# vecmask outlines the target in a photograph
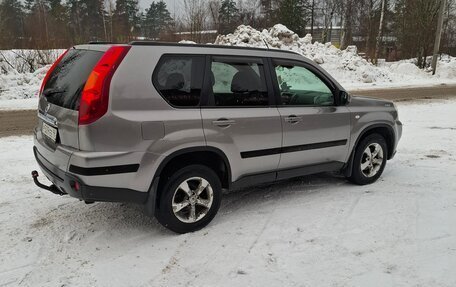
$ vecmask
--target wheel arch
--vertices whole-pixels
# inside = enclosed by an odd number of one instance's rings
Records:
[[[224,152],[217,148],[209,146],[197,146],[178,150],[165,157],[160,163],[153,177],[149,191],[149,195],[146,204],[146,211],[149,215],[153,215],[157,206],[157,202],[159,202],[160,190],[168,174],[184,166],[191,164],[200,164],[205,165],[214,170],[220,178],[223,188],[230,189],[232,181],[231,172],[231,166],[227,157]]]
[[[361,140],[367,136],[374,133],[378,133],[384,137],[387,144],[388,152],[387,158],[388,160],[392,158],[394,154],[395,133],[393,128],[391,125],[384,123],[377,124],[373,124],[366,127],[360,132],[351,150],[349,160],[343,169],[344,176],[351,176],[353,165],[353,161],[355,153],[356,148]]]

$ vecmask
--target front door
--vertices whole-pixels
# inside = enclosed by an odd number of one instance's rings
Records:
[[[283,141],[279,170],[323,164],[327,166],[332,163],[337,166],[345,162],[348,154],[350,127],[350,114],[348,109],[344,106],[335,105],[334,89],[324,77],[318,74],[318,69],[304,63],[279,60],[273,60],[273,75],[276,81],[276,90],[280,97],[278,109],[281,117],[283,128]]]

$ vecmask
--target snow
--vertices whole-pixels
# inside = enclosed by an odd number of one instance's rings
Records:
[[[47,71],[51,65],[64,50],[0,50],[0,103],[6,100],[36,98],[43,79]]]
[[[380,59],[380,65],[375,66],[357,54],[357,46],[349,46],[344,50],[340,50],[330,43],[312,43],[312,36],[309,34],[302,38],[282,24],[278,24],[267,30],[259,31],[249,26],[241,25],[232,33],[218,36],[214,44],[237,46],[259,47],[294,51],[307,57],[323,67],[327,71],[348,90],[357,90],[393,87],[411,87],[434,86],[445,84],[456,84],[456,57],[444,56],[439,60],[436,75],[432,75],[429,69],[423,70],[418,69],[414,64],[415,59],[404,60],[396,62],[385,62]],[[43,78],[50,65],[44,65],[51,63],[63,50],[40,51],[36,50],[9,50],[0,52],[0,110],[4,106],[3,102],[13,99],[36,98]],[[41,67],[34,72],[27,71],[28,65],[24,58],[32,61],[33,66]],[[21,101],[16,101],[17,109],[30,107],[27,102],[22,105]],[[191,41],[183,40],[179,43],[195,44]],[[45,59],[40,62],[36,59]],[[12,67],[6,63],[12,63]]]
[[[21,99],[1,100],[0,101],[0,111],[5,110],[33,110],[37,109],[38,103],[38,99],[37,97],[33,97],[31,98]]]
[[[312,36],[309,34],[301,38],[282,24],[278,24],[267,30],[259,31],[249,26],[241,25],[231,34],[225,35],[221,35],[216,39],[215,44],[237,46],[261,47],[264,48],[290,50],[301,54],[319,64],[347,89],[365,89],[405,86],[412,86],[435,85],[452,83],[456,83],[456,57],[446,57],[438,62],[437,76],[432,76],[429,71],[420,70],[415,66],[400,64],[405,61],[391,62],[386,65],[375,66],[357,54],[357,46],[349,46],[344,50],[340,50],[330,43],[312,43]],[[406,66],[410,68],[412,72],[406,69]],[[407,60],[409,64],[412,60]]]
[[[384,173],[377,183],[367,186],[354,186],[338,176],[323,174],[298,178],[271,185],[246,189],[225,194],[219,213],[211,224],[203,230],[190,234],[176,235],[163,228],[155,220],[144,216],[140,207],[132,204],[110,203],[97,203],[88,205],[66,196],[61,197],[35,187],[30,176],[30,171],[38,168],[32,153],[32,138],[28,136],[0,138],[0,226],[0,286],[435,286],[456,286],[456,184],[456,155],[454,151],[456,136],[456,101],[452,100],[398,102],[399,115],[404,124],[404,132],[395,158],[388,162]]]

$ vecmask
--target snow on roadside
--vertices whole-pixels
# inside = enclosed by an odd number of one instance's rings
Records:
[[[456,100],[424,101],[398,103],[400,117],[404,124],[404,129],[396,157],[388,163],[383,175],[377,183],[367,186],[355,186],[336,176],[325,174],[303,177],[275,184],[228,193],[224,196],[219,214],[207,228],[191,234],[175,235],[161,227],[156,221],[144,216],[139,206],[119,203],[97,203],[88,205],[68,197],[55,195],[34,186],[30,177],[30,170],[37,168],[32,152],[32,140],[29,136],[0,138],[0,162],[4,163],[0,172],[0,285],[15,286],[430,286],[456,286],[456,228],[456,154],[453,148],[456,137]]]
[[[433,77],[429,71],[420,70],[412,63],[413,59],[387,63],[377,66],[373,65],[358,55],[356,46],[350,46],[343,51],[328,43],[312,43],[312,38],[309,34],[301,38],[282,24],[278,24],[267,30],[259,31],[249,26],[241,25],[235,29],[233,33],[225,35],[219,35],[214,44],[237,46],[243,46],[290,50],[301,54],[321,65],[325,69],[348,90],[375,89],[375,88],[425,86],[447,84],[456,84],[456,58],[447,56],[442,58],[438,64],[437,74]],[[47,53],[36,50],[21,51],[11,50],[9,51],[0,51],[0,109],[5,109],[2,102],[13,99],[36,98],[42,80],[49,66],[43,66],[42,62],[51,63],[50,59],[54,59],[64,50],[52,50]],[[28,59],[41,68],[32,73],[25,72],[27,65],[23,58]],[[38,61],[34,58],[44,58],[29,56],[34,53],[47,55],[43,61]],[[22,104],[16,100],[17,108],[27,107],[27,103]],[[182,41],[182,43],[193,43],[190,41]]]
[[[343,51],[328,43],[323,44],[318,42],[312,43],[312,36],[309,34],[302,38],[282,24],[278,24],[267,30],[259,31],[249,26],[241,25],[231,34],[225,35],[219,35],[214,44],[238,46],[246,46],[288,50],[296,52],[310,59],[319,64],[347,89],[354,89],[378,87],[389,87],[419,85],[436,85],[444,83],[456,83],[456,77],[453,76],[456,72],[456,58],[450,56],[439,62],[439,68],[443,69],[434,77],[427,72],[406,64],[402,61],[388,63],[391,65],[375,66],[358,55],[356,46],[350,46]],[[395,63],[399,65],[390,66]],[[406,68],[411,68],[410,71]]]

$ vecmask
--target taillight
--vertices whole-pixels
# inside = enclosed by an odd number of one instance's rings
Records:
[[[102,117],[107,112],[109,99],[109,90],[112,77],[115,71],[129,50],[131,46],[113,46],[107,50],[95,66],[89,76],[82,92],[79,109],[79,125],[84,125],[92,123]]]
[[[69,49],[67,50],[56,59],[58,60],[55,61],[47,72],[42,82],[39,94],[40,97],[42,95],[44,88],[49,78],[53,71],[56,67],[58,64],[66,54],[69,50]]]

